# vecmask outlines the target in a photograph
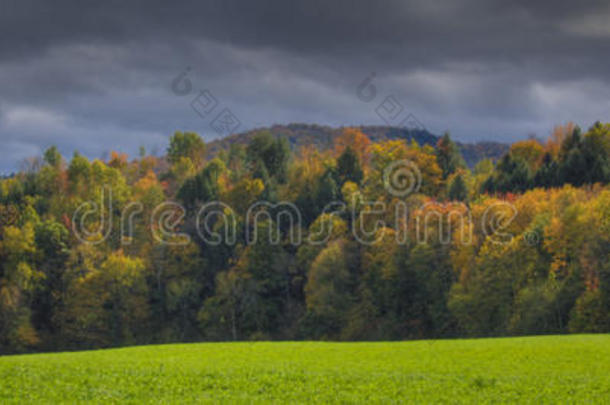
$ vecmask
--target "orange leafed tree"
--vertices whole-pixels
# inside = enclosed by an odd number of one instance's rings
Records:
[[[573,122],[569,122],[564,125],[555,126],[550,136],[547,141],[546,146],[546,151],[550,153],[554,157],[558,156],[561,145],[568,135],[572,134],[575,128],[575,124]]]
[[[346,128],[341,135],[335,138],[334,147],[336,156],[338,156],[349,146],[357,155],[362,165],[368,164],[368,149],[371,142],[367,135],[365,135],[359,128]]]

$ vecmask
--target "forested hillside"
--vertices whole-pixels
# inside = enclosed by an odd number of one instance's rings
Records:
[[[311,124],[290,124],[286,125],[274,125],[268,128],[256,129],[213,141],[208,146],[208,155],[212,156],[220,150],[229,148],[232,143],[247,145],[257,134],[267,132],[276,137],[281,137],[286,139],[293,150],[297,151],[300,147],[312,145],[321,150],[333,147],[334,140],[343,133],[344,128],[336,128]],[[357,128],[373,142],[381,142],[389,140],[403,140],[407,142],[415,141],[419,144],[435,146],[440,137],[431,133],[425,129],[383,126],[361,126]],[[508,149],[508,145],[496,142],[479,142],[477,143],[456,143],[467,165],[472,168],[480,161],[487,158],[496,160],[506,153]]]
[[[262,131],[248,138],[248,142],[215,143],[212,152],[197,134],[176,132],[171,138],[164,158],[142,154],[134,159],[115,151],[107,161],[91,161],[76,152],[68,159],[52,147],[16,176],[0,180],[0,351],[11,352],[101,347],[141,343],[214,340],[291,339],[384,340],[441,337],[491,336],[610,331],[610,126],[598,122],[585,131],[571,125],[557,127],[545,142],[530,140],[514,143],[499,161],[482,160],[470,169],[449,135],[423,142],[370,135],[358,128],[346,128],[316,145]]]

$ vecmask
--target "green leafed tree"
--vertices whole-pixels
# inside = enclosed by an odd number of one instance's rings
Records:
[[[339,240],[332,243],[320,252],[312,264],[307,275],[308,279],[305,289],[307,307],[315,335],[322,336],[332,336],[339,333],[346,320],[348,310],[352,302],[352,294],[350,290],[350,276],[344,250],[344,242]]]
[[[197,134],[193,132],[181,132],[177,131],[170,139],[170,143],[167,152],[167,158],[169,162],[173,164],[178,162],[181,158],[185,157],[190,158],[196,168],[200,167],[204,160],[206,150],[206,146],[202,138]]]
[[[443,180],[460,168],[464,168],[466,165],[457,145],[453,141],[448,133],[445,133],[438,141],[436,150],[437,162],[442,171]]]

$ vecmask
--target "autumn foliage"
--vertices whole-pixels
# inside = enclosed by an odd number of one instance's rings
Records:
[[[33,168],[0,181],[0,351],[5,352],[64,349],[197,340],[297,339],[377,340],[463,336],[483,336],[610,331],[610,125],[597,123],[584,133],[574,126],[557,127],[547,143],[533,139],[515,143],[499,162],[484,161],[468,169],[448,133],[435,147],[395,140],[372,142],[358,129],[346,129],[328,149],[305,147],[292,151],[286,140],[261,131],[248,145],[236,145],[207,157],[205,142],[195,133],[177,133],[171,138],[166,157],[142,155],[135,159],[114,151],[108,161],[91,160],[77,153],[67,162],[54,147],[49,149]],[[388,166],[405,160],[417,168],[416,183],[405,196],[388,188]],[[201,230],[222,235],[227,224],[236,224],[232,240],[212,243],[201,238]],[[289,223],[277,216],[277,202],[298,209],[300,222]],[[196,221],[202,207],[221,202],[220,209],[203,227]],[[251,214],[261,211],[259,222]],[[247,240],[256,231],[257,240]],[[300,244],[291,237],[301,235]]]

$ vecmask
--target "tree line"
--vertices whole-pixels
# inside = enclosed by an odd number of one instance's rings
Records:
[[[144,149],[135,159],[114,151],[107,160],[90,160],[76,152],[68,162],[54,146],[30,161],[19,174],[0,180],[0,348],[2,352],[72,349],[181,341],[283,339],[380,340],[610,331],[610,125],[597,123],[584,133],[572,124],[557,127],[546,142],[533,139],[515,143],[497,163],[485,159],[469,170],[448,133],[434,147],[396,140],[373,143],[357,129],[346,129],[326,151],[307,146],[293,152],[285,139],[261,132],[246,145],[233,144],[207,160],[204,140],[193,132],[175,132],[164,157],[149,156]],[[225,202],[237,227],[236,243],[209,244],[194,236],[185,243],[160,243],[155,236],[155,209],[165,201],[175,201],[185,208],[179,221],[169,221],[176,234],[197,235],[196,214],[202,205],[212,201]],[[256,223],[248,219],[247,210],[258,201],[289,202],[299,209],[303,221],[288,226],[273,215]],[[395,161],[409,161],[417,168],[418,187],[407,195],[388,194],[386,169]],[[92,201],[104,205],[103,188],[113,190],[108,218],[74,216],[83,203]],[[141,204],[141,215],[135,216],[129,236],[120,225],[123,213],[134,200]],[[292,244],[287,238],[297,225],[304,236],[327,235],[316,243]],[[501,235],[490,231],[495,222],[486,217],[500,206]],[[89,230],[87,240],[77,237],[73,231],[77,219]],[[370,229],[368,244],[354,237],[354,229]],[[404,205],[410,214],[397,222],[395,211]],[[245,235],[255,227],[259,238],[249,244]],[[111,221],[110,231],[102,236],[103,221]],[[338,201],[343,205],[331,212],[325,208]],[[405,243],[396,243],[398,234],[406,236]],[[223,224],[219,220],[211,226],[219,231]],[[381,202],[383,210],[371,208]]]

